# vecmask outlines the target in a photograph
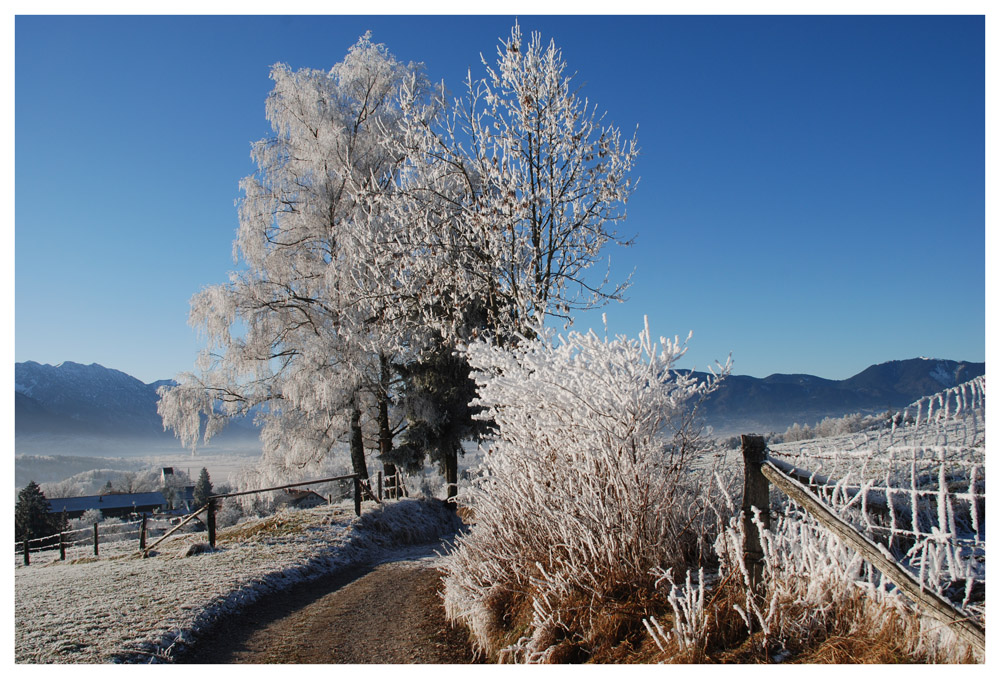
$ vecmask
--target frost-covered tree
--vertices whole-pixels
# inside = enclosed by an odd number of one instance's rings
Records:
[[[402,135],[386,140],[406,163],[399,176],[399,190],[379,197],[389,205],[383,210],[406,228],[390,232],[408,275],[392,282],[435,335],[435,341],[424,347],[409,375],[403,402],[409,426],[401,454],[429,448],[444,470],[450,488],[456,482],[458,433],[475,434],[465,393],[468,371],[464,357],[456,354],[459,345],[485,335],[509,346],[550,317],[569,320],[574,310],[588,309],[621,297],[628,282],[593,281],[586,274],[608,243],[629,244],[614,232],[634,187],[629,175],[638,152],[635,139],[625,142],[617,126],[603,124],[603,116],[577,93],[561,53],[552,41],[546,47],[537,33],[524,45],[520,28],[515,24],[507,41],[501,41],[495,66],[483,59],[486,75],[476,80],[468,73],[464,95],[451,103],[443,86],[429,102],[422,92],[404,90]]]
[[[412,96],[426,87],[419,65],[401,63],[366,34],[352,47],[344,60],[329,71],[306,69],[293,71],[280,63],[271,69],[274,86],[265,108],[275,134],[252,146],[258,172],[243,180],[234,257],[244,266],[226,284],[207,288],[192,299],[191,323],[204,331],[209,343],[199,362],[200,374],[180,375],[178,387],[162,389],[159,409],[164,421],[188,446],[217,433],[229,418],[255,411],[262,424],[263,458],[257,473],[266,481],[289,478],[318,463],[340,442],[349,442],[354,472],[367,476],[362,430],[372,400],[389,398],[383,368],[407,341],[392,295],[372,282],[373,261],[381,263],[379,234],[387,222],[373,197],[391,189],[401,160],[384,140],[394,132],[401,113],[398,94],[403,83]]]
[[[628,284],[587,278],[588,269],[597,262],[607,243],[630,244],[616,234],[615,226],[626,217],[625,206],[636,184],[629,177],[638,153],[635,137],[625,142],[618,127],[606,125],[587,99],[578,95],[561,52],[552,41],[546,46],[536,32],[525,46],[519,26],[514,26],[508,39],[500,43],[495,66],[483,59],[486,75],[476,80],[468,73],[464,96],[451,103],[442,89],[430,105],[413,95],[405,104],[400,152],[410,160],[401,177],[404,189],[391,197],[400,215],[412,223],[406,246],[423,254],[414,277],[432,303],[422,305],[446,331],[462,325],[461,309],[478,305],[486,312],[485,326],[494,337],[511,338],[551,316],[569,320],[574,310],[589,309],[620,297]],[[428,109],[435,106],[447,114],[429,116]]]
[[[468,372],[454,356],[460,344],[485,335],[510,344],[550,316],[569,319],[573,311],[619,298],[626,285],[590,280],[586,274],[608,242],[627,243],[614,233],[634,185],[629,175],[638,150],[574,91],[559,49],[534,35],[526,46],[517,25],[482,79],[467,78],[465,95],[451,105],[442,85],[433,96],[419,66],[401,64],[366,34],[330,72],[275,67],[267,111],[275,135],[253,146],[259,172],[244,180],[235,252],[245,265],[227,284],[208,288],[193,299],[191,319],[210,339],[197,375],[182,375],[176,388],[164,388],[160,408],[165,423],[188,443],[214,435],[228,418],[256,409],[263,423],[265,480],[284,479],[319,461],[337,442],[349,442],[355,471],[365,476],[365,432],[377,439],[380,457],[388,463],[429,448],[440,453],[443,468],[453,477],[458,433],[474,429],[463,390],[445,387],[435,369],[454,376]],[[404,451],[394,454],[392,441],[404,426],[413,426]],[[445,420],[464,410],[463,421]]]

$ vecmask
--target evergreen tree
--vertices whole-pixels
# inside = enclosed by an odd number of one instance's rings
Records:
[[[213,492],[212,484],[207,469],[203,467],[201,471],[193,492],[194,506],[199,507],[203,506],[208,502],[208,498]]]
[[[450,499],[457,494],[458,456],[461,452],[463,440],[481,439],[488,429],[488,423],[472,417],[482,409],[470,404],[476,395],[476,385],[470,376],[470,368],[466,357],[440,341],[426,351],[418,362],[401,368],[404,381],[402,406],[406,416],[407,424],[401,443],[394,452],[392,461],[412,472],[422,467],[426,453],[438,464],[447,484],[447,495]]]
[[[48,536],[59,531],[62,522],[59,516],[49,514],[50,504],[37,483],[30,481],[28,485],[19,492],[15,510],[15,536],[18,541]]]

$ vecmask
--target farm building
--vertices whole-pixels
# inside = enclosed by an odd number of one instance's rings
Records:
[[[127,517],[132,514],[161,512],[168,503],[161,492],[147,492],[145,493],[128,493],[73,497],[49,499],[50,513],[66,513],[67,519],[79,518],[88,510],[96,509],[101,511],[103,517],[107,518],[116,517]]]
[[[166,496],[167,510],[173,513],[189,513],[198,508],[194,506],[194,486],[184,486],[169,489],[169,496]]]
[[[275,501],[278,506],[300,509],[316,507],[317,506],[327,504],[327,499],[315,492],[310,490],[305,490],[287,489],[278,494]]]

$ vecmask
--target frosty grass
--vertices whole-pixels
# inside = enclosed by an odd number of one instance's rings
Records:
[[[386,557],[387,553],[404,545],[424,543],[455,531],[460,526],[456,517],[439,501],[403,500],[354,515],[352,502],[301,510],[288,510],[267,518],[244,523],[219,533],[216,551],[184,556],[191,544],[207,541],[205,532],[182,535],[159,545],[147,560],[135,555],[86,559],[34,563],[15,568],[15,663],[169,662],[177,652],[222,619],[268,594],[340,569]],[[251,530],[266,522],[266,530]],[[232,540],[233,530],[244,535]]]

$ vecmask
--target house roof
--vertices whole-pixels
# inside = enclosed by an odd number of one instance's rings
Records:
[[[85,511],[91,509],[110,510],[140,507],[161,506],[167,504],[163,494],[159,492],[149,492],[145,493],[134,493],[112,494],[49,499],[50,507],[50,513]]]
[[[310,501],[326,503],[327,499],[321,495],[311,490],[287,489],[276,495],[276,501],[282,504],[295,505]]]

